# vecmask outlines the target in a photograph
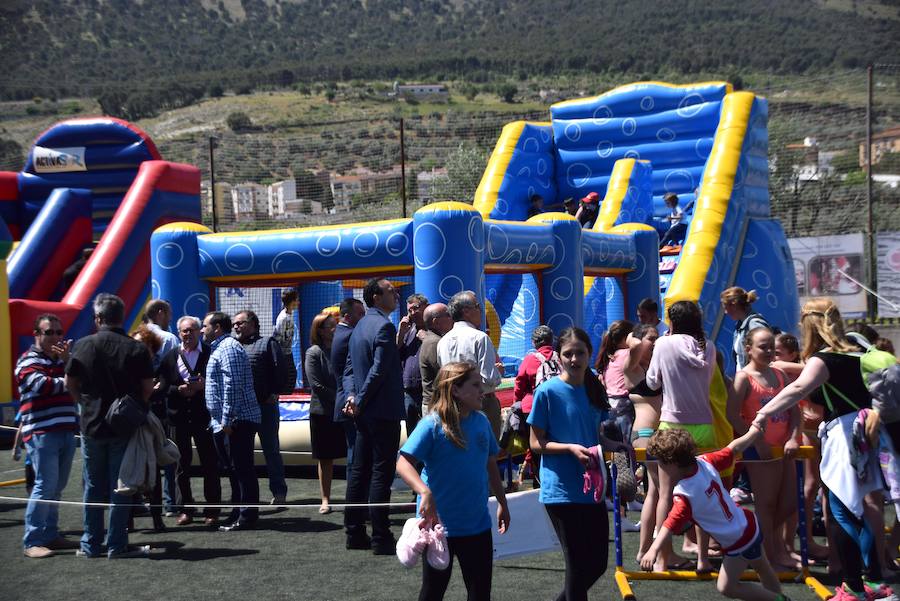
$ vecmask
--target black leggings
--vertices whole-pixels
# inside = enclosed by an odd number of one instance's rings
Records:
[[[882,578],[880,563],[876,550],[875,535],[864,519],[858,518],[839,500],[833,492],[829,491],[827,495],[829,508],[832,518],[829,522],[829,530],[841,557],[843,579],[854,592],[863,592],[863,574],[869,579],[880,582]]]
[[[491,594],[493,547],[491,530],[487,530],[479,534],[447,538],[450,555],[450,566],[445,570],[438,570],[430,566],[423,553],[423,579],[418,601],[439,601],[443,599],[450,580],[454,556],[458,559],[464,582],[468,593],[467,601],[489,601]]]
[[[566,570],[564,590],[557,596],[556,601],[587,601],[589,588],[606,572],[608,558],[609,534],[609,525],[605,504],[591,504],[561,503],[544,505],[561,544],[566,564]]]

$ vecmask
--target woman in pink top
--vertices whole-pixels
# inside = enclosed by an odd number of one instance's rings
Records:
[[[756,510],[766,552],[776,571],[801,569],[800,562],[789,554],[784,525],[796,511],[796,474],[793,456],[799,447],[800,429],[800,410],[795,406],[789,410],[768,416],[764,438],[743,453],[745,458],[769,460],[761,462],[747,462],[745,466],[750,476]],[[735,375],[733,396],[729,400],[729,417],[737,436],[743,436],[759,411],[785,387],[788,378],[782,371],[769,365],[774,358],[775,338],[770,329],[762,327],[751,330],[743,342],[748,364]],[[772,446],[784,447],[784,458],[772,461],[770,450]]]
[[[646,384],[652,389],[663,388],[659,430],[682,429],[690,433],[699,449],[711,449],[717,447],[712,421],[709,392],[715,363],[715,347],[707,342],[702,325],[702,312],[696,303],[689,301],[678,301],[668,308],[668,316],[671,327],[669,335],[657,339],[646,377]],[[659,502],[657,506],[656,523],[662,525],[671,508],[674,483],[660,469],[659,474]],[[675,555],[669,542],[661,548],[654,570],[659,571],[674,567],[683,568],[684,559]],[[699,534],[697,571],[713,569],[707,557],[707,535]]]
[[[635,416],[634,406],[629,396],[629,389],[625,373],[633,370],[638,365],[642,350],[636,346],[629,346],[628,338],[634,329],[634,324],[626,320],[620,320],[612,323],[603,337],[595,364],[596,369],[606,389],[611,409],[609,418],[615,422],[623,436],[623,442],[630,442],[631,432]]]

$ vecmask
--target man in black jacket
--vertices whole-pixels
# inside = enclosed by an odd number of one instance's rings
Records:
[[[287,492],[284,467],[279,444],[279,430],[280,420],[279,395],[288,376],[287,362],[277,341],[271,337],[261,337],[259,333],[259,320],[254,311],[246,310],[235,315],[232,322],[235,336],[245,349],[250,361],[256,398],[259,404],[261,421],[258,433],[266,463],[270,490],[273,496],[271,504],[280,505],[285,503]]]
[[[204,498],[208,504],[217,504],[221,502],[221,488],[217,457],[210,425],[210,416],[205,404],[205,373],[211,350],[200,342],[200,321],[195,317],[185,316],[178,319],[177,326],[181,344],[163,357],[159,369],[160,390],[165,394],[175,442],[181,455],[176,477],[183,505],[194,505],[189,472],[192,461],[192,440],[197,449],[204,481]],[[205,524],[209,526],[217,525],[220,508],[211,507],[204,510]],[[194,509],[183,507],[177,525],[187,525],[193,521]]]
[[[148,350],[144,345],[130,338],[122,328],[125,316],[125,307],[121,298],[107,293],[99,293],[93,303],[94,319],[98,332],[81,339],[75,344],[66,367],[66,388],[79,405],[84,469],[84,502],[93,504],[84,506],[84,532],[79,553],[87,557],[100,557],[105,539],[108,559],[148,556],[149,545],[129,550],[127,527],[132,497],[116,493],[116,476],[119,472],[129,440],[127,435],[113,430],[105,418],[113,402],[127,394],[147,406],[153,387],[153,364]],[[104,503],[110,504],[108,529],[104,523]]]

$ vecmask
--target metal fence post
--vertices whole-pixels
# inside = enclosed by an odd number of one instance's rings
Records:
[[[867,284],[870,290],[877,292],[877,285],[876,272],[877,266],[876,255],[877,249],[874,237],[872,185],[872,125],[873,91],[873,65],[869,64],[867,68],[867,93],[866,116],[866,203],[867,223],[866,227],[867,241],[867,269],[868,279]],[[877,297],[873,294],[867,294],[867,307],[868,321],[873,322],[877,316]]]
[[[213,232],[218,232],[217,202],[216,197],[215,177],[214,154],[214,150],[216,146],[216,138],[210,135],[209,142],[210,183],[211,199],[211,222]]]
[[[404,120],[401,116],[400,121],[400,154],[401,176],[401,185],[402,217],[407,218],[407,203],[406,180],[405,149]]]

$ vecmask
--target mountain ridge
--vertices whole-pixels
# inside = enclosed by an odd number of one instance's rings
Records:
[[[683,73],[761,71],[795,74],[859,67],[892,56],[900,39],[898,22],[829,8],[836,0],[773,3],[762,0],[720,0],[713,4],[696,0],[659,0],[630,4],[601,0],[458,0],[450,4],[433,0],[147,0],[11,0],[0,9],[0,54],[16,58],[17,67],[0,77],[0,94],[8,100],[41,96],[92,95],[111,90],[134,92],[172,84],[205,87],[215,85],[235,90],[308,81],[418,77],[482,78],[577,71],[633,73],[635,77],[667,70]],[[860,4],[879,7],[881,14],[898,12],[896,0]]]

